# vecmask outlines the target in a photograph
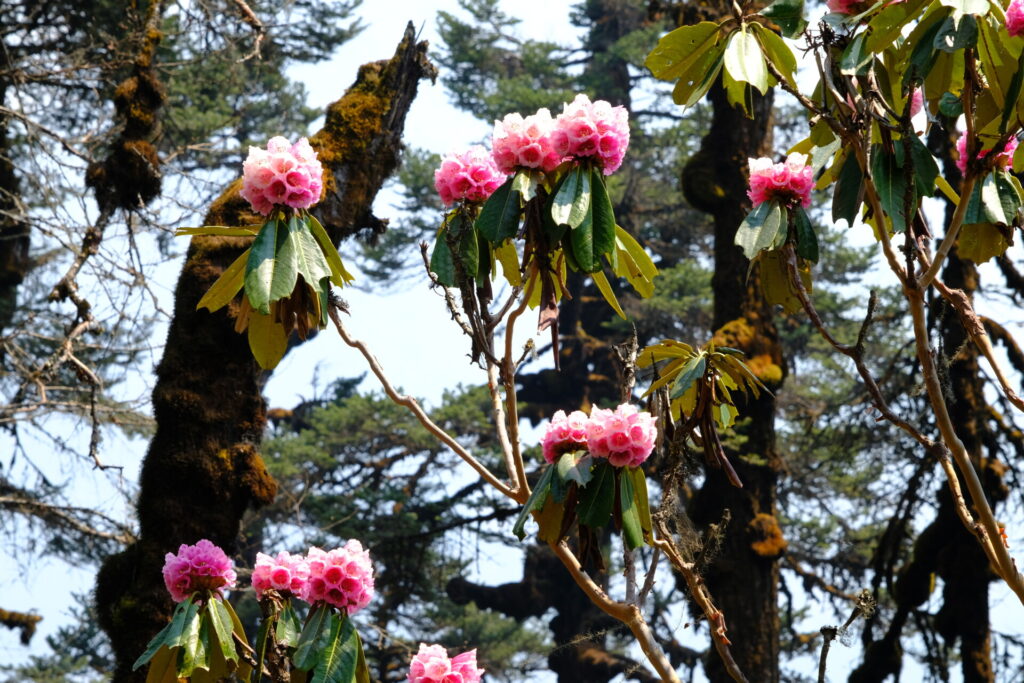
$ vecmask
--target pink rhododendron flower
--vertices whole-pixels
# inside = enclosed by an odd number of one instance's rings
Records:
[[[857,13],[857,7],[861,4],[861,0],[828,0],[827,6],[830,11],[836,13],[848,15],[852,15]]]
[[[629,404],[621,404],[615,411],[597,408],[592,409],[587,430],[587,444],[589,452],[595,457],[607,457],[611,464],[618,467],[635,467],[643,463],[649,456],[653,450],[657,436],[656,419],[648,413],[639,411],[636,407]]]
[[[996,155],[995,162],[995,168],[1006,169],[1012,162],[1014,153],[1018,145],[1018,140],[1014,137],[1010,137],[1002,152]],[[966,148],[967,144],[966,133],[965,131],[958,140],[956,147],[958,154],[956,164],[961,173],[966,173],[967,161],[967,153]],[[992,148],[980,150],[975,158],[980,159],[990,152]]]
[[[275,558],[263,553],[258,553],[252,576],[252,585],[256,592],[257,599],[261,599],[264,592],[269,589],[274,589],[286,597],[301,595],[302,590],[309,576],[309,567],[305,557],[300,555],[292,555],[287,552],[280,552]]]
[[[359,541],[350,539],[343,547],[327,551],[311,546],[305,559],[308,566],[309,574],[301,593],[302,599],[310,603],[324,602],[347,611],[350,615],[366,606],[374,594],[374,584],[373,569],[368,550],[364,550]]]
[[[514,173],[517,167],[539,168],[545,171],[552,171],[563,159],[554,149],[551,138],[554,127],[554,122],[548,109],[542,108],[535,114],[524,118],[518,113],[507,114],[502,121],[496,121],[492,138],[492,154],[499,169],[505,173]]]
[[[750,178],[750,188],[748,195],[755,207],[769,200],[776,199],[785,205],[794,206],[801,204],[806,208],[811,202],[811,191],[814,185],[813,169],[806,165],[807,154],[792,153],[784,163],[774,163],[770,158],[748,159]]]
[[[1016,37],[1024,35],[1024,0],[1012,0],[1007,8],[1005,13],[1007,30],[1011,37]]]
[[[623,106],[612,107],[607,101],[599,100],[591,102],[585,94],[578,94],[572,103],[564,104],[563,111],[555,120],[555,128],[552,134],[552,142],[556,153],[561,157],[569,156],[578,158],[593,157],[599,161],[605,175],[609,175],[620,167],[629,143],[629,130],[628,113]]]
[[[165,563],[162,571],[166,587],[175,602],[181,602],[197,591],[218,591],[222,588],[233,588],[237,578],[231,561],[222,549],[205,538],[192,545],[181,544],[177,554],[169,553],[165,554]]]
[[[306,137],[291,145],[286,138],[278,136],[268,140],[267,149],[250,147],[248,157],[243,165],[243,187],[240,193],[251,205],[254,211],[267,216],[275,207],[283,205],[296,209],[306,209],[319,201],[323,186],[321,164]]]
[[[542,441],[543,454],[545,459],[548,463],[554,463],[563,453],[586,449],[586,442],[588,418],[582,411],[574,411],[567,416],[563,410],[558,410],[552,417]]]
[[[919,87],[915,87],[911,92],[910,99],[911,97],[910,112],[911,117],[915,116],[923,109],[923,90]]]
[[[479,202],[487,199],[493,192],[505,182],[506,176],[497,166],[492,156],[484,147],[477,145],[460,154],[451,153],[445,157],[434,175],[436,189],[446,207],[460,200]]]
[[[421,643],[418,652],[412,659],[407,680],[411,683],[478,683],[485,670],[476,666],[476,649],[458,655],[450,659],[442,646],[434,644],[428,645]]]

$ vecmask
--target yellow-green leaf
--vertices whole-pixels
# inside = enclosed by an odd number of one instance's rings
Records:
[[[645,60],[645,65],[657,79],[670,81],[689,76],[692,66],[706,54],[717,41],[719,28],[717,23],[705,21],[697,24],[676,29],[661,38],[655,48]]]
[[[517,287],[522,285],[522,277],[519,268],[519,256],[514,243],[510,240],[507,240],[493,249],[493,254],[501,264],[502,268],[502,272],[505,278],[511,286]]]
[[[211,312],[218,310],[232,300],[241,289],[244,283],[245,269],[249,254],[248,248],[223,272],[197,304],[196,310],[205,307]]]
[[[175,229],[175,236],[186,236],[209,235],[251,237],[256,235],[261,226],[251,226],[239,227],[217,226],[185,227]]]
[[[591,274],[595,284],[605,299],[609,304],[622,319],[626,320],[627,318],[620,305],[615,294],[610,285],[603,271],[599,270]]]
[[[763,94],[768,90],[768,74],[766,64],[757,39],[750,33],[742,29],[731,35],[724,56],[724,66],[728,75],[737,82],[744,82],[755,88]]]
[[[354,276],[346,270],[337,249],[331,241],[326,231],[317,219],[310,214],[309,219],[310,230],[323,251],[331,270],[331,282],[340,287],[355,280]]]
[[[989,261],[992,257],[1002,255],[1009,246],[1003,234],[995,225],[986,222],[962,226],[958,238],[957,249],[959,257],[968,259],[979,264]]]
[[[249,345],[255,359],[262,369],[273,369],[283,357],[287,348],[287,337],[281,323],[275,321],[271,315],[264,315],[254,310],[249,317],[248,336]]]

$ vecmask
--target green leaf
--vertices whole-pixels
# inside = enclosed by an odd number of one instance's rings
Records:
[[[207,614],[205,610],[199,617],[190,621],[182,633],[180,644],[180,652],[178,658],[178,676],[184,678],[190,677],[196,668],[208,669],[209,629]]]
[[[794,39],[800,36],[808,24],[804,17],[804,0],[776,0],[759,12],[762,16],[770,18],[777,24],[786,38]]]
[[[599,528],[605,526],[609,521],[614,503],[615,493],[615,481],[614,468],[604,458],[598,459],[593,474],[593,479],[587,487],[581,490],[577,510],[577,514],[580,522],[592,528]]]
[[[904,2],[888,4],[873,16],[869,23],[869,34],[866,45],[869,52],[880,53],[900,39],[903,27],[909,22],[918,18],[921,14],[921,9],[926,4],[925,0],[908,0]],[[931,0],[927,0],[930,4]]]
[[[933,46],[938,50],[951,53],[964,48],[976,46],[978,38],[978,27],[976,19],[970,14],[958,16],[952,12],[942,23],[933,40]]]
[[[985,217],[989,223],[1006,225],[1011,222],[1005,214],[1002,199],[996,182],[995,173],[991,173],[983,179],[981,191],[981,201]]]
[[[276,640],[290,647],[296,647],[301,631],[302,626],[297,614],[294,609],[290,600],[287,600],[278,615],[275,633]]]
[[[791,84],[796,85],[797,60],[791,49],[778,34],[760,24],[755,23],[751,25],[755,35],[760,43],[764,54],[786,79]],[[800,6],[800,11],[802,16],[803,0],[797,0]]]
[[[355,637],[357,645],[357,658],[355,678],[355,683],[371,683],[371,680],[368,667],[366,663],[362,644],[357,630],[355,632]]]
[[[317,287],[324,280],[329,280],[332,275],[332,270],[320,246],[314,237],[307,222],[300,219],[294,218],[289,224],[288,236],[278,254],[279,260],[293,260],[296,264],[298,272],[309,286]],[[283,296],[288,296],[294,288],[294,282],[291,289]]]
[[[999,134],[1001,135],[1005,133],[1010,119],[1015,109],[1018,105],[1021,92],[1022,82],[1024,78],[1024,51],[1022,51],[1018,59],[1017,68],[1009,84],[999,128]]]
[[[673,384],[670,395],[671,400],[678,398],[688,391],[693,384],[705,374],[707,358],[705,354],[701,353],[690,359],[682,369]]]
[[[597,251],[594,240],[593,213],[592,204],[583,221],[579,226],[572,230],[569,236],[569,242],[572,248],[571,254],[578,268],[584,272],[590,273],[601,269],[600,255]]]
[[[641,468],[628,468],[624,470],[624,474],[633,478],[633,487],[641,529],[648,535],[651,533],[653,525],[651,515],[645,474]]]
[[[323,226],[312,214],[308,214],[308,227],[320,246],[323,253],[331,269],[331,282],[340,287],[344,287],[348,283],[353,282],[356,278],[347,271],[337,250]]]
[[[542,474],[517,518],[514,524],[512,531],[521,542],[525,537],[525,524],[531,512],[542,508],[551,490],[551,484],[554,468],[552,467],[547,467]]]
[[[273,262],[269,296],[269,302],[271,303],[290,296],[294,290],[300,270],[299,258],[300,254],[294,236],[302,228],[296,216],[292,216],[287,223],[280,226],[278,230],[277,247]],[[260,312],[267,313],[269,310]]]
[[[572,229],[579,228],[590,214],[591,203],[590,170],[581,164],[576,164],[564,177],[553,199],[551,210],[551,217],[556,225],[567,225]]]
[[[705,21],[694,25],[680,27],[662,37],[655,48],[646,58],[645,65],[657,79],[670,81],[685,78],[692,74],[699,78],[703,74],[694,68],[712,48],[718,39],[719,25],[714,22]]]
[[[957,253],[960,258],[969,259],[978,264],[985,263],[993,257],[1001,256],[1009,246],[1004,235],[1000,229],[994,225],[987,223],[977,223],[962,226],[957,243]]]
[[[320,641],[330,618],[330,608],[324,604],[312,607],[300,635],[293,658],[293,662],[296,668],[307,672],[316,665],[318,659]]]
[[[174,631],[180,635],[180,625],[175,625],[182,605],[186,603],[181,603],[175,612],[172,621],[168,622],[153,638],[148,645],[146,651],[134,662],[132,670],[136,670],[151,660],[156,654],[159,649],[168,643],[170,634]],[[173,640],[173,644],[169,644],[169,648],[177,646],[177,634]]]
[[[591,187],[592,191],[594,247],[595,254],[602,255],[610,253],[614,249],[616,233],[616,223],[613,206],[607,189],[603,173],[595,167],[592,171]]]
[[[592,467],[594,460],[592,456],[584,451],[574,451],[563,454],[556,463],[556,471],[559,479],[565,482],[574,481],[581,487],[585,487],[592,478]]]
[[[446,236],[447,226],[441,228],[436,238],[433,251],[430,260],[430,271],[434,273],[437,277],[439,282],[446,287],[454,287],[455,283],[455,269],[452,254],[448,246]]]
[[[724,58],[724,66],[728,74],[737,82],[745,82],[763,94],[768,90],[768,73],[763,54],[756,38],[745,30],[741,30],[733,33],[726,48]]]
[[[242,287],[244,283],[245,270],[250,251],[248,248],[227,268],[204,295],[196,306],[196,310],[205,307],[211,312],[218,310],[231,301]]]
[[[863,176],[857,158],[852,154],[848,154],[844,160],[838,176],[833,196],[832,213],[833,222],[844,218],[851,227],[859,215],[864,193]]]
[[[806,213],[802,207],[798,207],[794,210],[793,217],[797,243],[796,246],[796,253],[801,257],[815,263],[819,260],[819,244],[814,230]]]
[[[940,98],[938,105],[939,112],[945,116],[952,118],[956,118],[963,114],[963,104],[961,98],[950,92],[944,92]]]
[[[310,683],[355,683],[356,673],[361,647],[352,622],[346,615],[341,616],[331,612],[330,627],[323,641]]]
[[[483,206],[475,224],[478,231],[491,243],[496,245],[502,243],[506,239],[514,237],[518,233],[522,194],[514,189],[515,181],[521,177],[529,178],[529,173],[520,170],[516,175],[505,182],[489,197]]]
[[[231,616],[221,600],[214,598],[207,603],[206,610],[209,616],[209,620],[225,660],[237,662],[238,656],[232,636],[233,626]]]
[[[913,165],[913,174],[917,195],[923,197],[930,196],[934,191],[936,179],[939,174],[939,167],[933,156],[917,135],[909,135],[911,158]],[[904,150],[902,140],[896,140],[895,144],[897,162],[902,167],[904,163]]]
[[[942,26],[941,13],[933,13],[921,20],[908,37],[907,44],[912,46],[909,59],[903,76],[902,85],[906,86],[913,80],[921,80],[927,77],[935,63],[935,56],[936,50],[934,46],[935,37]]]
[[[772,246],[782,226],[781,216],[782,216],[781,208],[776,201],[765,201],[750,212],[736,231],[735,243],[742,248],[748,259],[754,259],[759,252]]]
[[[539,171],[522,170],[513,175],[511,190],[520,194],[523,202],[528,202],[536,196],[536,190],[539,183]]]
[[[691,68],[679,78],[672,92],[673,101],[677,104],[688,107],[693,105],[702,98],[710,88],[722,66],[726,44],[717,43],[699,55],[699,59],[693,63]]]
[[[275,259],[279,242],[285,238],[287,227],[274,218],[263,225],[255,240],[250,251],[246,267],[245,282],[245,291],[252,307],[265,315],[269,315],[270,311],[271,293],[277,265]]]
[[[881,205],[892,221],[892,227],[895,232],[902,232],[906,229],[907,223],[905,216],[905,196],[908,190],[904,171],[899,164],[896,155],[887,152],[879,145],[872,145],[872,151],[871,170],[873,179],[878,192]],[[912,201],[911,206],[916,208],[916,201]],[[879,221],[882,217],[876,217]],[[914,192],[911,187],[909,191]]]
[[[453,219],[449,224],[451,238],[457,241],[457,253],[452,254],[460,263],[467,278],[472,280],[477,276],[480,258],[478,237],[474,225],[459,211],[454,215]],[[449,243],[449,250],[453,245]]]
[[[632,550],[644,544],[644,536],[637,504],[637,498],[634,486],[634,480],[625,467],[619,474],[619,494],[623,541],[628,548]]]
[[[873,59],[874,55],[871,51],[867,49],[866,43],[868,34],[865,31],[856,35],[852,41],[848,44],[841,57],[839,63],[841,73],[845,75],[861,75],[865,74]]]
[[[256,661],[260,666],[257,669],[257,674],[256,683],[261,683],[263,679],[263,663],[266,657],[267,646],[272,628],[276,623],[269,619],[263,619],[258,630],[256,640],[256,649],[255,653]]]

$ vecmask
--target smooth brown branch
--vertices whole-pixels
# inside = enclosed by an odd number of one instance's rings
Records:
[[[583,571],[578,559],[564,541],[556,543],[549,543],[551,549],[569,571],[573,579],[584,592],[594,605],[610,616],[621,622],[629,628],[647,658],[664,682],[680,683],[680,680],[664,652],[657,642],[638,607],[634,605],[613,600],[606,592]]]
[[[341,339],[349,346],[359,351],[391,401],[408,409],[429,432],[450,448],[479,474],[482,478],[505,496],[518,500],[517,493],[500,480],[471,454],[453,437],[432,421],[416,400],[408,395],[399,394],[386,376],[381,365],[365,343],[349,335],[339,316],[340,302],[332,296],[328,308],[328,313]]]
[[[512,483],[512,492],[519,492],[520,488],[515,460],[514,452],[508,432],[506,415],[499,388],[498,367],[489,362],[487,371],[488,383],[488,390],[491,398],[492,410],[495,421],[499,442],[505,462],[506,470],[509,478]],[[525,498],[521,501],[517,502],[525,502]]]
[[[514,361],[512,348],[516,321],[525,312],[534,288],[539,278],[533,278],[532,274],[537,271],[535,267],[525,275],[527,284],[523,292],[520,304],[509,315],[505,331],[504,350],[501,362],[501,377],[505,391],[506,409],[515,473],[514,484],[517,495],[523,497],[518,501],[523,502],[530,496],[530,488],[526,477],[519,440],[518,409],[517,392],[515,382],[515,375],[518,364]]]
[[[730,648],[731,642],[727,639],[724,614],[715,606],[709,591],[696,570],[694,563],[685,561],[671,540],[671,536],[665,520],[661,518],[655,518],[654,523],[658,536],[654,541],[655,547],[663,552],[677,571],[682,575],[687,584],[692,598],[707,618],[712,631],[712,641],[727,672],[738,683],[747,683],[748,680],[732,656]]]
[[[926,289],[935,279],[945,262],[947,256],[958,238],[977,177],[968,171],[967,177],[963,181],[960,194],[960,201],[957,206],[946,233],[935,254],[934,259],[917,280],[917,286],[922,289]]]
[[[957,469],[966,482],[973,506],[987,536],[987,542],[982,544],[987,553],[990,546],[994,552],[995,558],[993,569],[1007,584],[1024,605],[1024,577],[1017,570],[1012,558],[1004,545],[994,540],[1000,538],[1000,527],[987,500],[982,485],[964,445],[957,435],[949,414],[929,341],[924,302],[924,291],[907,286],[904,291],[908,300],[912,317],[917,355],[925,382],[926,391],[943,441],[952,454]],[[969,525],[968,530],[974,531]]]
[[[261,44],[266,34],[266,28],[262,22],[244,0],[233,0],[233,2],[240,12],[244,21],[253,29],[254,35],[254,43],[253,48],[250,53],[238,60],[240,62],[247,61],[253,57],[260,57],[260,52]]]

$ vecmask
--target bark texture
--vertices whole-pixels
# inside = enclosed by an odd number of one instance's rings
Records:
[[[245,336],[232,331],[236,304],[214,314],[194,308],[200,297],[251,241],[240,238],[206,236],[193,238],[175,292],[175,310],[152,398],[157,428],[143,464],[137,508],[140,524],[139,540],[104,563],[97,580],[96,597],[101,625],[110,637],[118,662],[113,681],[142,681],[145,671],[131,672],[131,665],[170,616],[172,605],[161,580],[163,554],[204,537],[234,553],[242,514],[248,507],[268,504],[276,493],[276,484],[268,474],[258,453],[266,418],[261,388],[264,378],[252,358]],[[387,223],[373,218],[370,210],[376,193],[398,164],[405,118],[421,78],[436,75],[426,56],[427,43],[416,43],[411,24],[392,59],[364,65],[346,94],[328,107],[324,127],[310,140],[324,165],[327,196],[314,211],[336,242],[368,225],[381,231]],[[251,224],[257,220],[239,194],[241,179],[231,184],[210,208],[204,224],[236,226]]]
[[[721,469],[708,468],[704,484],[689,503],[689,516],[702,528],[720,522],[727,509],[731,517],[720,550],[704,576],[719,608],[724,612],[735,661],[750,680],[771,683],[779,680],[778,560],[786,546],[776,519],[777,480],[782,464],[775,449],[774,397],[766,393],[739,406],[741,418],[735,430],[746,438],[742,452],[727,452],[745,487],[733,487]],[[696,208],[712,215],[714,226],[713,324],[716,342],[743,350],[753,371],[773,391],[780,386],[785,374],[782,351],[770,308],[764,301],[756,276],[747,280],[747,259],[733,242],[736,230],[749,210],[744,172],[747,158],[771,155],[772,96],[755,96],[752,120],[727,102],[724,90],[717,85],[708,94],[713,107],[712,125],[699,150],[683,169],[682,184],[686,199]],[[710,681],[732,681],[712,647],[704,663]]]

